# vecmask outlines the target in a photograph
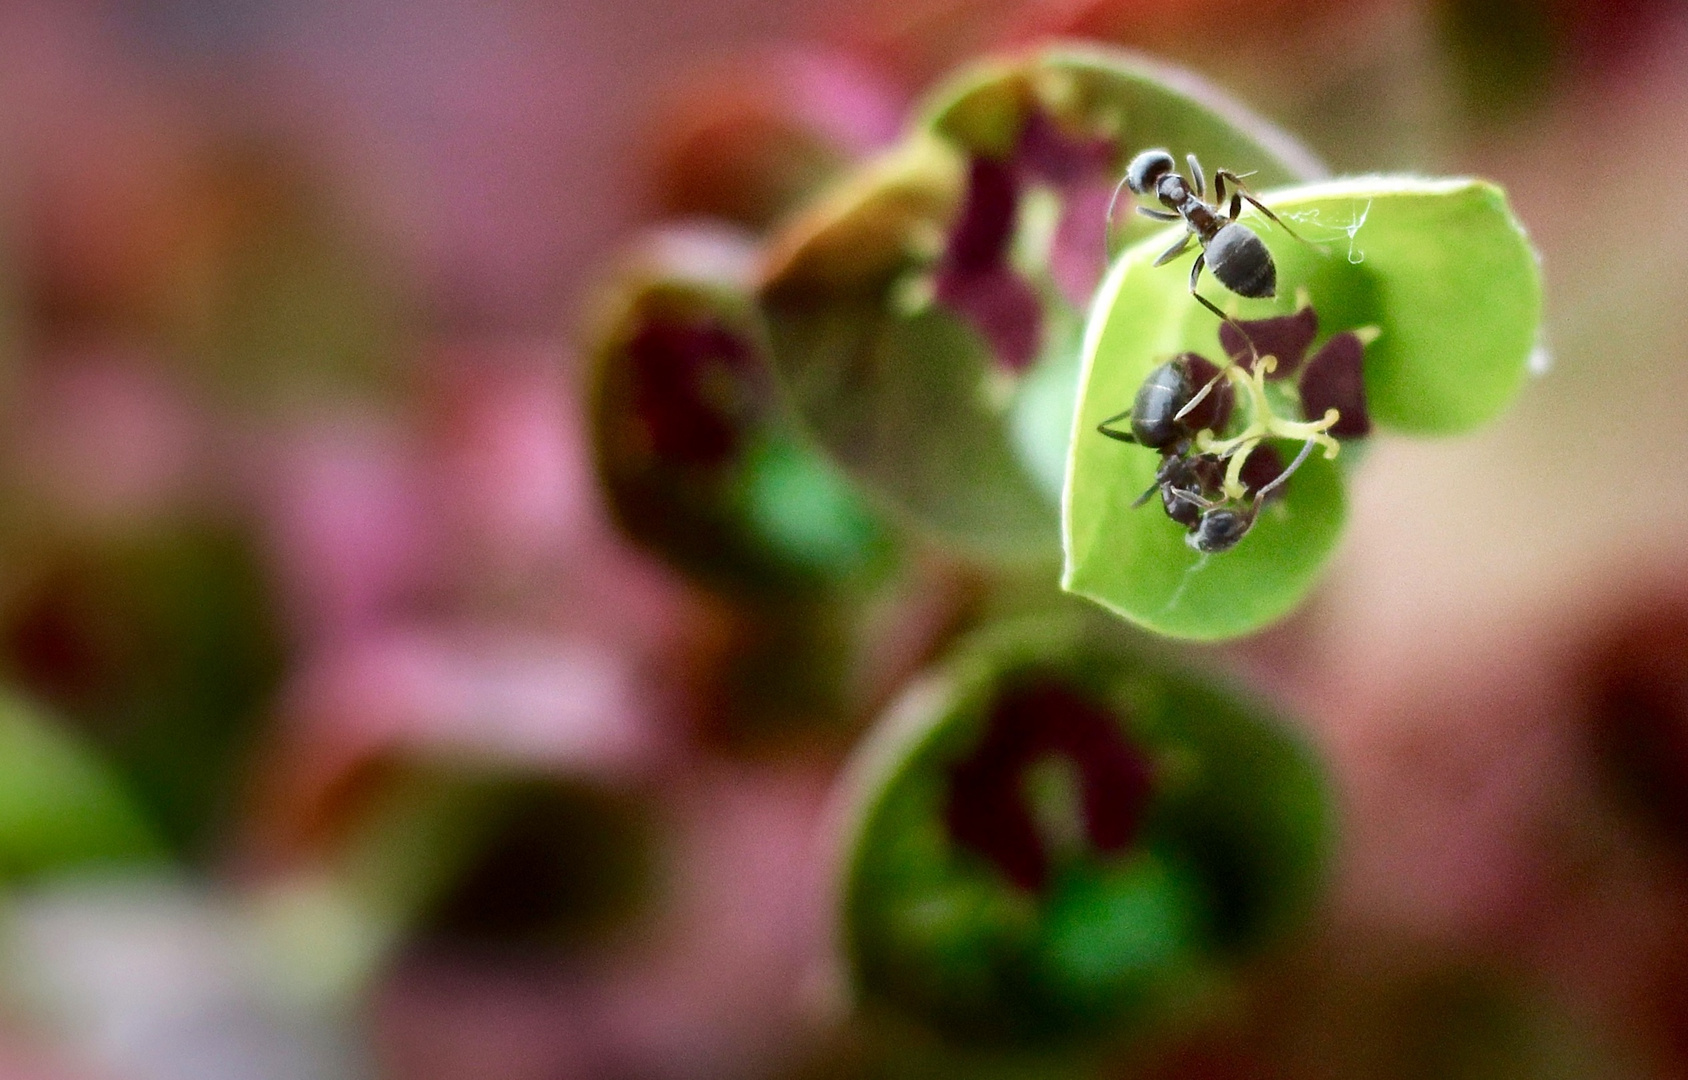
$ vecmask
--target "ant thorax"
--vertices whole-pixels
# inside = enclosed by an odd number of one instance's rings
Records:
[[[1180,212],[1193,198],[1193,194],[1182,176],[1176,173],[1170,173],[1160,179],[1157,188],[1157,196],[1168,209]]]

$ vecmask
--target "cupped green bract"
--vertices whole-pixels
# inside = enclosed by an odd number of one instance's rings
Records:
[[[1318,178],[1326,172],[1321,162],[1296,140],[1192,72],[1129,51],[1087,43],[1061,41],[1020,55],[987,59],[962,70],[932,90],[917,109],[915,125],[967,153],[1007,157],[1031,116],[1041,110],[1070,135],[1102,137],[1112,143],[1115,155],[1113,181],[1118,182],[1131,158],[1145,149],[1168,148],[1183,169],[1185,154],[1195,153],[1208,171],[1225,168],[1248,173],[1255,186],[1275,186]],[[1133,213],[1123,194],[1114,223],[1116,239],[1141,237],[1160,227]]]
[[[1104,264],[1103,201],[1133,154],[1157,145],[1200,154],[1211,166],[1254,171],[1262,184],[1307,180],[1319,167],[1295,142],[1189,75],[1113,50],[1057,45],[982,62],[958,74],[928,95],[903,145],[843,180],[772,239],[761,287],[775,367],[804,426],[841,466],[917,526],[972,554],[1009,563],[1051,559],[1059,533],[1057,506],[1069,432],[1082,312],[1066,299],[1050,273],[1051,252],[1082,232],[1077,258]],[[1030,367],[1017,373],[1002,365],[978,329],[933,297],[933,275],[967,194],[969,164],[976,159],[1010,160],[1018,153],[1084,160],[1097,170],[1082,193],[1025,179],[1014,223],[1013,268],[1035,290],[1043,309],[1040,346]],[[1147,224],[1122,208],[1119,236],[1138,235]],[[1022,146],[1035,125],[1041,151]]]
[[[613,515],[631,537],[686,572],[728,593],[768,595],[807,594],[868,581],[886,566],[893,543],[884,523],[849,482],[789,424],[768,370],[766,336],[748,285],[749,241],[736,231],[700,228],[655,233],[628,261],[615,285],[605,293],[593,341],[589,396],[595,460]],[[680,429],[666,438],[679,452],[663,454],[662,424]],[[652,333],[667,343],[652,346]]]
[[[1329,845],[1329,799],[1314,756],[1272,716],[1203,678],[1181,672],[1143,654],[1104,620],[1061,616],[1021,619],[978,634],[904,696],[859,751],[843,782],[842,948],[859,1003],[910,1020],[963,1044],[1053,1052],[1115,1047],[1195,1009],[1236,964],[1299,923],[1318,894]],[[948,803],[958,764],[977,753],[1001,694],[1029,683],[1059,683],[1108,710],[1122,740],[1150,766],[1150,795],[1136,833],[1124,849],[1104,851],[1057,828],[1043,834],[1055,861],[1048,883],[1037,890],[1018,886],[993,862],[953,838]],[[1021,797],[1037,802],[1029,778]]]
[[[1290,311],[1302,292],[1318,312],[1322,339],[1336,332],[1374,327],[1378,335],[1365,349],[1364,380],[1371,418],[1380,430],[1452,435],[1497,417],[1523,385],[1538,335],[1542,293],[1536,255],[1498,188],[1478,180],[1370,176],[1283,189],[1261,197],[1308,242],[1298,243],[1254,212],[1242,216],[1267,241],[1278,267],[1278,297],[1243,301],[1204,275],[1202,292],[1236,315],[1251,319]],[[1167,229],[1124,252],[1099,291],[1086,330],[1080,393],[1064,498],[1065,586],[1156,632],[1178,637],[1216,640],[1252,632],[1286,613],[1304,599],[1336,545],[1345,517],[1343,466],[1356,456],[1351,443],[1334,463],[1315,453],[1236,549],[1205,557],[1184,544],[1184,530],[1164,516],[1156,499],[1136,510],[1130,505],[1153,481],[1158,455],[1096,434],[1096,424],[1130,407],[1145,376],[1157,365],[1186,349],[1221,361],[1217,320],[1187,295],[1189,255],[1161,268],[1151,264],[1178,234]]]

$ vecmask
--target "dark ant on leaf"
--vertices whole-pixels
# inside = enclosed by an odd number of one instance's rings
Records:
[[[1228,440],[1213,440],[1213,431],[1224,426],[1232,405],[1230,395],[1208,395],[1220,376],[1207,377],[1206,371],[1221,372],[1197,353],[1185,353],[1153,369],[1141,384],[1131,409],[1102,421],[1096,430],[1109,438],[1154,449],[1163,455],[1153,483],[1132,505],[1139,509],[1158,491],[1168,517],[1187,529],[1186,543],[1203,554],[1229,551],[1251,530],[1266,499],[1298,470],[1316,445],[1325,445],[1329,457],[1337,444],[1324,432],[1338,419],[1334,411],[1319,422],[1289,423],[1271,414],[1261,381],[1274,364],[1268,357],[1238,383],[1249,390],[1255,415],[1240,435]],[[1252,490],[1241,481],[1249,457],[1268,435],[1305,438],[1304,446],[1290,466]],[[1111,426],[1127,420],[1129,431]],[[1195,411],[1206,397],[1206,408]]]
[[[1175,452],[1181,455],[1197,432],[1205,428],[1216,429],[1222,426],[1230,410],[1230,397],[1222,394],[1208,396],[1203,392],[1221,370],[1198,354],[1184,353],[1152,370],[1139,387],[1132,408],[1102,421],[1097,430],[1108,437],[1165,452],[1178,448]],[[1121,431],[1110,427],[1122,421],[1128,421],[1130,431]],[[1194,408],[1205,403],[1206,408]]]
[[[1141,507],[1158,491],[1167,517],[1188,529],[1197,529],[1204,511],[1211,503],[1210,494],[1218,490],[1222,482],[1224,467],[1222,460],[1210,455],[1193,455],[1185,453],[1166,453],[1157,471],[1154,484],[1133,502],[1133,509]]]
[[[1291,464],[1270,481],[1259,488],[1239,508],[1224,500],[1210,500],[1183,490],[1173,492],[1175,497],[1198,508],[1201,512],[1194,525],[1189,525],[1184,518],[1167,513],[1187,528],[1186,544],[1204,554],[1218,553],[1230,550],[1251,530],[1266,499],[1299,469],[1318,441],[1309,438]],[[1163,502],[1168,498],[1163,487]],[[1209,460],[1218,460],[1204,455]]]
[[[1195,154],[1187,155],[1191,180],[1176,171],[1173,156],[1163,148],[1143,151],[1131,161],[1109,204],[1106,230],[1111,236],[1114,207],[1122,188],[1129,186],[1135,196],[1154,196],[1166,210],[1138,205],[1139,214],[1160,221],[1184,223],[1187,234],[1158,257],[1153,265],[1161,266],[1182,254],[1194,239],[1203,248],[1191,269],[1190,294],[1222,320],[1229,320],[1225,313],[1196,290],[1204,265],[1226,288],[1243,297],[1268,298],[1275,296],[1276,266],[1263,240],[1238,220],[1245,200],[1296,239],[1302,239],[1246,189],[1241,175],[1222,169],[1215,174],[1215,204],[1206,202],[1206,177]],[[1226,183],[1233,185],[1227,209]]]

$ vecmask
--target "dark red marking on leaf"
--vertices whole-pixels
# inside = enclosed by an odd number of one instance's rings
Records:
[[[939,272],[970,273],[998,269],[1004,266],[1017,221],[1019,185],[1009,163],[983,157],[974,157],[970,165],[967,188],[961,211],[950,232]]]
[[[1308,363],[1299,383],[1304,417],[1312,421],[1321,418],[1328,408],[1335,407],[1340,411],[1340,419],[1327,433],[1339,439],[1366,436],[1372,428],[1367,407],[1363,375],[1363,343],[1355,333],[1345,332],[1333,336]]]
[[[999,363],[1013,373],[1023,372],[1036,360],[1041,343],[1043,311],[1041,299],[1031,285],[1009,268],[1003,267],[995,271],[941,276],[937,284],[937,300],[963,318],[986,340]]]
[[[1114,185],[1103,175],[1091,181],[1075,185],[1063,190],[1060,218],[1050,250],[1050,274],[1063,299],[1078,310],[1087,308],[1106,269],[1104,257],[1106,214]]]
[[[1043,184],[1055,189],[1062,201],[1062,217],[1052,244],[1050,273],[1063,294],[1077,307],[1085,304],[1100,274],[1102,216],[1092,204],[1105,205],[1102,183],[1116,154],[1114,140],[1071,135],[1040,109],[1029,115],[1008,159],[976,156],[971,160],[962,208],[952,225],[935,274],[934,292],[938,302],[967,321],[986,341],[998,362],[1010,372],[1021,373],[1038,358],[1044,323],[1044,299],[1008,258],[1018,223],[1020,199],[1027,184]]]
[[[654,453],[668,463],[715,468],[725,464],[737,454],[755,402],[755,359],[750,343],[718,322],[703,320],[686,323],[651,321],[642,326],[625,347],[631,367],[632,411]]]
[[[1289,315],[1253,320],[1224,321],[1219,325],[1219,338],[1223,348],[1232,361],[1251,371],[1254,355],[1276,357],[1277,365],[1267,379],[1278,380],[1292,376],[1300,367],[1307,351],[1318,332],[1318,318],[1310,304]]]
[[[101,633],[96,614],[74,576],[56,573],[45,580],[13,610],[0,642],[7,673],[27,691],[61,707],[85,706],[111,691],[122,669],[124,657],[116,654],[111,633]]]
[[[1076,308],[1087,306],[1105,268],[1103,258],[1106,211],[1113,188],[1111,177],[1119,150],[1116,139],[1070,133],[1043,110],[1033,110],[1028,116],[1017,141],[1013,158],[1024,181],[1052,186],[1060,200],[1060,215],[1050,249],[1050,274],[1062,296]]]
[[[1025,775],[1035,764],[1051,756],[1065,756],[1075,768],[1080,781],[1085,833],[1094,849],[1107,854],[1124,850],[1136,839],[1152,794],[1152,767],[1144,752],[1126,739],[1113,712],[1057,681],[1041,680],[1010,687],[999,696],[989,716],[985,735],[970,756],[952,766],[945,814],[948,831],[955,843],[990,860],[1015,886],[1036,891],[1047,883],[1051,862],[1024,790]]]

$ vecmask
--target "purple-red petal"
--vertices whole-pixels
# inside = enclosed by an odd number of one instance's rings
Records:
[[[1303,414],[1308,420],[1317,420],[1331,407],[1338,409],[1341,417],[1328,433],[1339,439],[1366,436],[1372,427],[1367,408],[1363,375],[1363,341],[1351,331],[1334,335],[1308,363],[1299,383]]]
[[[1267,378],[1274,380],[1287,378],[1298,370],[1318,330],[1318,320],[1315,310],[1309,304],[1289,315],[1252,320],[1227,320],[1219,325],[1219,337],[1223,348],[1235,363],[1251,370],[1254,356],[1274,356],[1277,360],[1276,368]]]
[[[1040,109],[1031,111],[1023,127],[1015,148],[1014,161],[1028,179],[1062,189],[1073,187],[1110,171],[1116,152],[1115,141],[1109,138],[1073,135],[1062,128],[1048,113]]]
[[[1251,495],[1274,481],[1284,472],[1286,465],[1279,451],[1273,446],[1264,443],[1255,447],[1244,463],[1240,471],[1240,480]],[[1268,501],[1282,497],[1289,482],[1275,489],[1266,497]]]
[[[1016,228],[1019,184],[1009,163],[986,157],[974,157],[971,161],[967,186],[961,210],[950,230],[941,262],[942,271],[964,273],[996,268],[1004,264]]]
[[[1040,351],[1044,315],[1042,300],[1034,288],[1006,263],[992,268],[972,271],[947,270],[940,273],[935,283],[937,300],[972,326],[986,341],[999,364],[1017,375],[1030,367]]]
[[[701,321],[690,323],[651,322],[643,325],[625,347],[631,367],[632,410],[654,453],[667,462],[706,467],[722,465],[738,451],[744,425],[754,402],[754,357],[748,342],[717,323]]]

